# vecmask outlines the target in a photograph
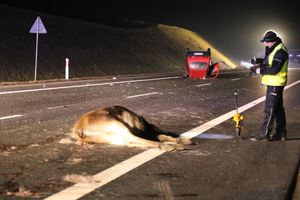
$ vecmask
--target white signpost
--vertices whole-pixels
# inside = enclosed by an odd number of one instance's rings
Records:
[[[65,79],[68,80],[69,78],[69,58],[65,58]]]
[[[34,81],[36,81],[37,77],[37,66],[38,50],[38,38],[39,34],[46,34],[47,32],[47,31],[43,23],[42,22],[40,17],[38,16],[35,21],[30,30],[30,33],[35,33],[36,35],[36,43],[35,60],[35,68]]]

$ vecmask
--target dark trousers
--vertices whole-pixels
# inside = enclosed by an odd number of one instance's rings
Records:
[[[266,97],[264,113],[265,113],[262,124],[261,129],[261,136],[279,139],[283,137],[286,137],[286,120],[285,111],[283,105],[283,94],[284,86],[267,86]],[[275,134],[271,133],[273,128],[274,122],[276,119],[276,127]]]

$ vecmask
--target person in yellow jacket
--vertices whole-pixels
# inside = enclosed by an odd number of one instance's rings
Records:
[[[262,78],[261,83],[267,86],[266,95],[265,106],[264,110],[265,116],[264,116],[259,134],[250,139],[254,141],[263,140],[285,140],[287,131],[286,128],[286,119],[285,112],[283,104],[283,94],[284,88],[287,82],[288,72],[288,61],[289,57],[287,49],[283,43],[281,39],[276,32],[272,31],[267,31],[261,40],[265,47],[265,55],[264,59],[257,59],[261,61],[261,62],[255,64],[255,66],[251,68],[251,71],[257,74],[261,74]],[[275,133],[272,134],[273,125],[276,120],[276,126]]]

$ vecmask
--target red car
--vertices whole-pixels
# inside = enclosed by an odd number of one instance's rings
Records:
[[[186,55],[186,69],[183,76],[186,78],[199,79],[213,79],[217,77],[220,69],[220,64],[218,63],[211,64],[211,52],[209,47],[207,51],[190,51],[188,48]]]

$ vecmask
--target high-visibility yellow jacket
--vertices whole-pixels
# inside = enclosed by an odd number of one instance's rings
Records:
[[[261,82],[261,83],[265,85],[276,86],[282,86],[286,85],[287,81],[288,69],[288,59],[283,65],[279,73],[273,75],[267,74],[263,75]],[[281,49],[287,52],[287,48],[281,43],[277,45],[269,55],[268,58],[268,67],[272,67],[272,63],[274,59],[274,57],[277,51]]]

